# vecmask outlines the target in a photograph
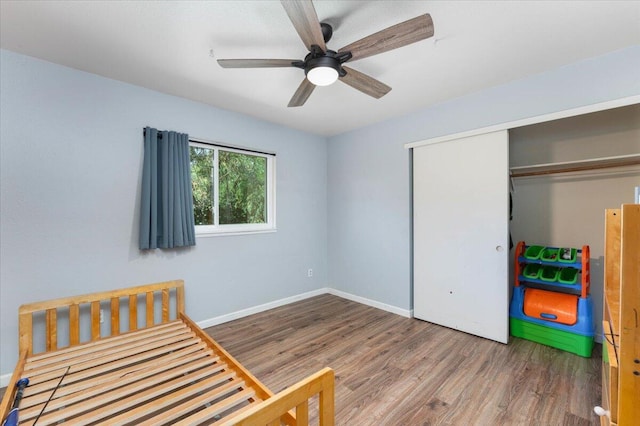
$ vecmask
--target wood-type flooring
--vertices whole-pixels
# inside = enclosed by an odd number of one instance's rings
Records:
[[[597,344],[590,359],[514,337],[505,345],[419,320],[406,318],[331,295],[322,295],[206,329],[209,334],[220,343],[273,391],[277,392],[325,366],[333,368],[336,374],[336,425],[354,426],[382,425],[595,425],[600,423],[593,413],[593,406],[601,404],[601,347]]]
[[[596,345],[591,360],[525,340],[513,338],[505,345],[418,320],[406,318],[331,295],[322,295],[206,329],[209,334],[220,343],[273,391],[277,392],[325,366],[333,368],[336,374],[336,425],[353,426],[492,425],[598,425],[599,421],[592,411],[593,406],[601,404],[601,345]],[[313,406],[310,413],[315,424],[317,416]]]

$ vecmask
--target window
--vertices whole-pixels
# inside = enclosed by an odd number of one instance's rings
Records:
[[[275,230],[275,155],[190,141],[190,158],[196,231],[196,235],[227,233],[263,232]]]

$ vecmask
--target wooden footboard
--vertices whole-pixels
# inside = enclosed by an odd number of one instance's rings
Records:
[[[23,305],[19,311],[19,341],[20,359],[0,406],[0,420],[6,417],[14,400],[17,380],[27,377],[30,381],[20,405],[20,424],[82,424],[98,422],[113,424],[173,424],[308,425],[309,398],[319,394],[320,426],[333,425],[334,409],[333,370],[326,368],[295,385],[275,395],[187,316],[184,312],[184,283],[179,280],[125,289]],[[108,312],[110,327],[103,327],[104,310]],[[37,339],[33,331],[37,325],[45,329]]]

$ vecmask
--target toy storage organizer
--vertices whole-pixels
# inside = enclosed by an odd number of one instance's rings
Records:
[[[511,335],[558,348],[585,357],[590,357],[593,347],[595,328],[593,320],[593,310],[590,292],[590,263],[589,246],[584,246],[580,249],[537,246],[528,246],[522,241],[516,245],[514,268],[515,277],[514,290],[510,306],[510,329]]]

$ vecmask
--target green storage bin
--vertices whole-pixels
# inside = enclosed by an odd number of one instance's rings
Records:
[[[558,261],[560,253],[560,249],[556,248],[545,248],[543,249],[541,254],[540,259],[544,261],[548,261],[553,262]]]
[[[558,277],[558,281],[561,283],[566,284],[575,284],[577,280],[578,276],[578,270],[573,268],[562,268],[559,273]]]
[[[534,279],[538,279],[542,269],[542,266],[539,264],[527,264],[524,269],[523,271],[523,275],[527,278]]]
[[[531,245],[533,246],[529,246],[525,251],[525,255],[524,253],[525,258],[532,260],[538,260],[544,248],[545,247],[541,246]]]
[[[543,266],[539,278],[544,281],[551,282],[556,282],[560,273],[560,268],[552,266]]]
[[[575,263],[577,259],[577,249],[573,248],[563,248],[559,249],[559,256],[558,260],[559,262],[570,263]]]
[[[594,340],[593,336],[585,336],[532,323],[511,317],[510,320],[510,335],[517,337],[522,338],[566,351],[573,353],[586,358],[590,358],[594,344]]]

